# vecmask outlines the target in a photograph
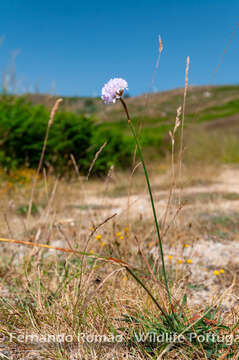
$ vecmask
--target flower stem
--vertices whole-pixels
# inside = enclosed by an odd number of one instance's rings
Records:
[[[131,275],[144,289],[148,294],[152,300],[158,308],[162,313],[165,318],[170,322],[171,322],[171,320],[162,308],[158,302],[152,294],[144,284],[136,275],[130,268],[126,266],[126,269]]]
[[[163,249],[162,244],[159,227],[156,212],[155,206],[150,183],[148,174],[143,155],[139,141],[134,127],[131,121],[128,110],[127,106],[124,100],[120,97],[120,100],[122,104],[126,114],[129,126],[134,137],[138,150],[139,155],[142,163],[147,184],[150,197],[153,214],[158,240],[159,245],[162,264],[162,268],[165,285],[168,296],[169,303],[171,306],[171,295],[169,289],[168,283],[165,266]]]

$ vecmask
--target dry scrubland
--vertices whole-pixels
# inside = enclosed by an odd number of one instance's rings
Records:
[[[108,346],[99,344],[78,346],[75,336],[78,332],[109,334],[112,330],[124,326],[120,318],[125,314],[134,315],[138,313],[149,317],[158,315],[158,310],[146,294],[121,266],[112,263],[69,255],[52,250],[41,250],[8,243],[1,245],[1,331],[5,334],[11,332],[16,334],[68,334],[73,336],[75,343],[31,345],[12,342],[0,345],[9,359],[40,359],[39,348],[43,359],[139,359],[150,358],[141,347]],[[152,264],[157,253],[156,240],[149,199],[145,187],[143,175],[140,169],[132,176],[128,173],[112,174],[110,179],[90,181],[80,178],[66,182],[50,178],[45,183],[39,179],[35,200],[37,214],[32,216],[28,230],[23,206],[30,197],[31,184],[7,186],[1,190],[1,237],[51,244],[58,247],[73,248],[122,259],[137,267],[140,275],[156,296],[162,287],[153,281],[147,269],[144,257]],[[170,228],[163,239],[167,268],[175,301],[180,300],[185,293],[189,296],[186,310],[189,319],[205,311],[205,304],[214,305],[222,294],[218,312],[226,325],[236,324],[238,308],[238,265],[239,245],[238,241],[239,199],[238,169],[207,167],[202,170],[193,168],[186,170],[182,183],[182,208],[173,222],[178,206],[178,192],[176,188],[165,229]],[[167,203],[170,177],[164,166],[152,170],[152,182],[161,228]],[[202,350],[189,348],[183,357],[199,356]],[[174,350],[166,358],[180,358],[180,351]],[[99,225],[114,214],[118,214],[100,226]],[[215,275],[214,270],[219,270],[220,275]],[[91,236],[93,229],[98,226],[95,233]]]
[[[0,329],[3,339],[0,343],[0,353],[6,359],[103,359],[158,359],[165,348],[164,359],[238,359],[238,345],[220,349],[216,345],[187,341],[176,347],[159,346],[150,348],[150,345],[135,343],[132,339],[133,330],[164,332],[162,315],[143,288],[135,281],[120,262],[104,260],[94,257],[95,254],[122,260],[130,264],[165,310],[182,316],[184,327],[178,328],[179,332],[191,325],[193,330],[231,335],[236,333],[238,320],[239,192],[239,168],[235,165],[222,164],[229,137],[234,139],[234,148],[227,152],[235,160],[233,150],[236,146],[236,114],[228,114],[231,133],[225,137],[225,117],[199,124],[197,129],[189,127],[185,133],[185,151],[181,177],[172,189],[172,173],[170,156],[164,160],[150,163],[149,172],[158,215],[173,306],[170,310],[163,283],[157,241],[150,202],[141,165],[132,172],[111,171],[106,178],[88,180],[84,177],[76,176],[70,180],[53,178],[50,174],[38,178],[31,217],[27,219],[27,206],[31,196],[32,172],[28,170],[19,171],[11,176],[1,173],[2,183],[0,195],[1,212],[0,223],[0,237],[83,251],[92,256],[69,254],[59,251],[1,242],[0,287]],[[84,343],[79,344],[77,337],[78,333],[97,334],[123,334],[126,341],[120,344]],[[18,336],[27,334],[70,335],[72,341],[33,344],[19,340]],[[213,307],[200,324],[195,323],[206,310],[206,306]],[[128,99],[129,109],[134,99]],[[14,333],[13,339],[9,339],[9,333]],[[111,106],[103,115],[111,112]],[[214,125],[216,132],[209,131]],[[224,103],[233,99],[229,96]],[[192,104],[189,96],[189,109]],[[169,203],[170,188],[172,197]],[[209,107],[216,106],[212,102]]]

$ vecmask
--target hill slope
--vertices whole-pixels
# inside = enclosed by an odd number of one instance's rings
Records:
[[[163,118],[169,118],[175,115],[177,107],[183,104],[184,88],[150,94],[145,94],[135,97],[131,97],[126,100],[128,104],[132,117]],[[229,86],[196,86],[188,88],[187,99],[187,109],[186,113],[190,115],[203,112],[212,113],[210,112],[215,112],[216,108],[239,99],[239,86]],[[96,115],[99,121],[104,121],[115,122],[124,119],[124,118],[120,104],[112,104],[105,106],[100,98],[78,97],[64,97],[64,102],[62,105],[63,110],[71,111],[75,113],[92,114]],[[39,94],[27,94],[26,96],[28,100],[34,104],[42,104],[48,107],[51,107],[57,97],[56,96]],[[230,109],[230,104],[227,108]]]
[[[185,160],[194,161],[214,161],[239,163],[239,155],[237,134],[239,134],[239,86],[212,86],[189,87],[186,101],[185,118]],[[170,148],[169,132],[174,126],[177,108],[183,104],[184,89],[176,89],[174,90],[126,98],[131,117],[137,129],[140,129],[141,142],[151,159],[158,158],[159,154],[165,154]],[[120,103],[105,105],[100,98],[65,97],[60,109],[80,115],[92,116],[98,128],[107,139],[112,134],[116,137],[120,134],[132,141],[130,132]],[[42,104],[51,109],[57,97],[48,95],[34,94],[28,94],[24,97],[34,105]],[[102,146],[96,141],[95,146]]]

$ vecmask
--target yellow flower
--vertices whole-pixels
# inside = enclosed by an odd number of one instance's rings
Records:
[[[94,254],[94,251],[92,250],[89,251],[90,254]]]
[[[214,272],[213,270],[213,274],[217,276],[220,274],[219,271],[215,270]]]
[[[94,227],[90,227],[89,229],[90,231],[94,231]]]
[[[152,242],[151,242],[148,244],[149,248],[152,248],[154,244],[153,240]]]
[[[122,236],[120,236],[120,240],[123,240],[125,238]]]
[[[96,235],[95,239],[96,237],[96,240],[101,240],[102,238],[102,236],[100,235]]]
[[[129,227],[125,227],[124,230],[126,233],[129,232]]]
[[[122,232],[118,232],[115,234],[117,237],[121,237],[122,236]]]
[[[189,247],[189,244],[184,244],[184,247],[187,248]]]
[[[224,273],[225,272],[224,269],[220,269],[220,273]]]
[[[102,241],[100,245],[102,246],[100,247],[104,247],[106,244],[106,243]]]
[[[188,264],[192,264],[192,260],[191,259],[187,259],[186,261]]]
[[[124,276],[123,279],[123,281],[127,281],[128,280],[127,276]]]
[[[169,255],[168,254],[168,259],[171,260],[173,259],[173,256]]]
[[[183,260],[179,259],[178,262],[180,264],[184,263],[183,262]]]

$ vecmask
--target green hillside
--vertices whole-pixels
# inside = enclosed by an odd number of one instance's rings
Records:
[[[220,86],[208,87],[204,86],[196,87],[189,87],[186,101],[185,122],[189,124],[195,124],[223,118],[224,120],[228,117],[228,126],[231,126],[232,117],[239,113],[239,86],[229,86]],[[183,99],[184,89],[177,89],[169,91],[132,97],[126,99],[132,119],[141,126],[146,134],[155,133],[155,128],[164,133],[171,127],[175,120],[176,112],[177,108],[183,104]],[[100,124],[105,128],[112,128],[113,126],[118,130],[128,132],[127,124],[125,122],[125,116],[119,103],[116,104],[104,105],[100,98],[87,98],[65,97],[61,109],[73,112],[79,115],[93,116],[95,121]],[[56,98],[48,95],[27,95],[27,99],[34,104],[43,104],[50,108],[54,102]]]
[[[53,166],[56,171],[64,172],[66,168],[72,167],[70,159],[74,156],[81,172],[86,173],[96,153],[103,144],[107,143],[100,156],[94,169],[99,173],[106,173],[112,164],[121,167],[128,167],[131,162],[130,158],[134,144],[120,103],[105,106],[100,98],[89,98],[65,97],[61,105],[51,130],[45,158],[46,164]],[[207,162],[239,163],[239,86],[217,86],[213,87],[189,87],[187,96],[185,114],[185,160],[190,162],[194,161]],[[53,96],[36,94],[28,94],[24,96],[1,96],[0,101],[0,132],[2,140],[0,144],[0,166],[6,169],[25,166],[32,168],[37,166],[49,117],[49,112],[57,97]],[[146,152],[146,156],[152,160],[163,158],[171,149],[169,131],[173,129],[176,115],[177,108],[183,104],[184,89],[176,89],[171,91],[126,98],[130,114]]]

